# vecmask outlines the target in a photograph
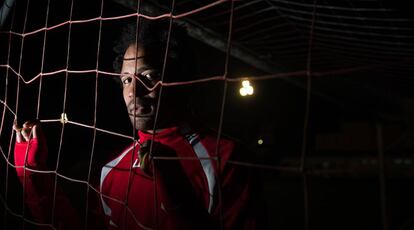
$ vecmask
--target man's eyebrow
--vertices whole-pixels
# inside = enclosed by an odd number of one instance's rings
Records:
[[[136,74],[139,74],[149,69],[152,69],[148,66],[143,66],[137,69],[136,70]]]
[[[143,72],[151,68],[147,67],[149,66],[143,66],[137,69],[135,74],[138,74]],[[123,72],[123,74],[132,74],[129,72]]]

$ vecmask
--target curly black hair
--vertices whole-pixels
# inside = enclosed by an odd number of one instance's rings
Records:
[[[173,21],[171,29],[170,31],[170,19],[151,20],[143,18],[139,18],[138,25],[136,20],[126,23],[116,44],[114,50],[117,56],[113,63],[113,66],[116,72],[120,72],[122,65],[123,56],[129,45],[137,43],[145,49],[147,54],[151,54],[152,64],[161,71],[163,66],[165,51],[167,45],[169,33],[171,30],[167,55],[167,59],[164,82],[179,82],[191,80],[195,79],[195,64],[193,52],[191,47],[189,47],[189,37],[185,27]]]

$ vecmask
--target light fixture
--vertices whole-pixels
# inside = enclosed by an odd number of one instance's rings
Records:
[[[248,96],[253,95],[254,91],[254,89],[250,84],[249,80],[243,80],[242,82],[242,86],[239,91],[241,96]]]

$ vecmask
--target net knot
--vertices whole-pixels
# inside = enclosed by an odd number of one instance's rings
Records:
[[[61,116],[60,121],[62,124],[66,124],[68,121],[67,114],[66,113],[62,113]]]

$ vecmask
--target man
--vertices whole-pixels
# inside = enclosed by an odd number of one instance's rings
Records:
[[[188,39],[185,29],[173,23],[169,34],[170,22],[166,20],[150,21],[140,18],[139,28],[132,24],[126,27],[116,49],[122,56],[122,64],[120,78],[125,103],[131,122],[138,134],[138,139],[103,167],[101,171],[99,191],[102,193],[96,199],[92,199],[87,222],[90,229],[100,228],[102,215],[107,229],[221,229],[259,229],[262,217],[257,203],[253,199],[254,187],[248,168],[232,165],[227,161],[240,159],[242,155],[234,141],[222,137],[218,143],[216,134],[202,128],[191,121],[188,92],[191,86],[163,87],[160,82],[176,82],[194,79],[192,58],[188,48]],[[50,193],[52,182],[51,177],[43,176],[36,179],[36,174],[26,170],[26,200],[36,221],[49,223],[51,218],[43,214],[54,204],[61,214],[55,216],[55,226],[71,229],[79,229],[82,225],[70,203],[58,188],[56,202],[46,198]],[[16,135],[15,162],[17,166],[25,165],[29,168],[42,170],[46,168],[46,143],[38,124],[27,122],[21,128],[15,125]],[[17,168],[17,173],[23,183],[23,168]]]

